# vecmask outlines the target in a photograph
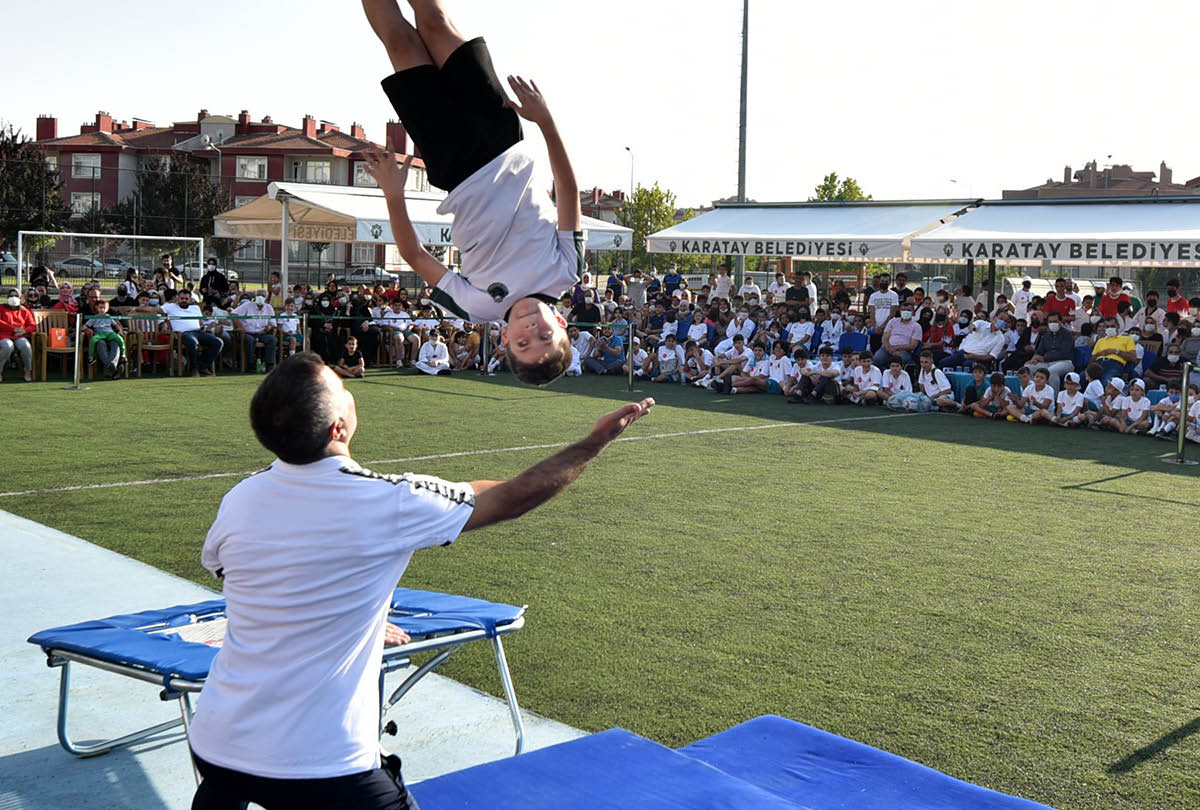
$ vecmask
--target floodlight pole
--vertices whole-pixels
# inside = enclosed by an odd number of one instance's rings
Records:
[[[739,140],[738,173],[738,203],[746,202],[746,143],[747,121],[747,85],[748,63],[748,26],[749,0],[743,0],[743,22],[740,89]],[[745,254],[740,254],[736,257],[734,286],[738,289],[744,284],[745,266]]]
[[[1177,429],[1177,447],[1175,457],[1162,460],[1166,463],[1189,466],[1200,465],[1199,461],[1185,459],[1185,449],[1189,403],[1188,398],[1188,390],[1191,374],[1194,367],[1191,362],[1184,362],[1183,367],[1183,375],[1181,387],[1180,412],[1179,423]]]

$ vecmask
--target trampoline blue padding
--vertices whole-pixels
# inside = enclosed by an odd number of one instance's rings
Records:
[[[175,634],[154,632],[166,628],[186,625],[224,616],[225,600],[211,600],[203,602],[104,618],[45,630],[31,636],[28,641],[41,647],[48,652],[53,649],[77,653],[111,663],[129,666],[162,675],[165,684],[171,677],[200,682],[206,678],[217,648],[201,643],[186,642]]]
[[[746,722],[680,749],[679,753],[712,766],[729,775],[751,783],[806,810],[992,810],[1049,810],[1046,805],[1000,793],[960,780],[901,757],[837,735],[778,716],[765,715]]]
[[[484,630],[489,638],[496,637],[498,628],[512,623],[523,615],[524,608],[501,603],[494,603],[465,596],[411,589],[397,588],[394,593],[388,620],[404,629],[413,637],[476,629]]]
[[[620,728],[427,780],[409,787],[422,807],[462,810],[629,810],[797,810],[796,804]]]

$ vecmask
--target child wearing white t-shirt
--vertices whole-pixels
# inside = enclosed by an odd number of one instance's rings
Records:
[[[1025,401],[1025,413],[1020,417],[1020,421],[1030,424],[1041,421],[1048,422],[1055,422],[1055,390],[1048,384],[1049,373],[1046,369],[1040,368],[1034,372],[1032,381],[1022,390],[1022,397]]]
[[[1128,395],[1124,399],[1122,408],[1124,412],[1125,422],[1121,432],[1139,434],[1148,430],[1152,423],[1152,415],[1150,414],[1151,402],[1145,394],[1145,383],[1140,379],[1136,379],[1131,382]]]
[[[1090,415],[1087,408],[1085,396],[1080,390],[1078,373],[1070,372],[1064,376],[1064,390],[1059,393],[1056,398],[1057,408],[1055,423],[1061,426],[1071,428],[1082,426],[1090,423]]]
[[[878,404],[883,398],[881,391],[883,380],[881,371],[873,365],[873,355],[865,350],[858,355],[858,362],[853,371],[852,391],[844,391],[847,398],[856,405]]]
[[[1189,407],[1187,417],[1187,428],[1185,436],[1190,441],[1200,443],[1200,396],[1197,396],[1196,401]]]
[[[432,297],[441,308],[474,322],[507,321],[509,364],[518,380],[543,386],[567,371],[571,356],[564,318],[551,306],[581,273],[583,251],[578,186],[568,156],[549,109],[536,84],[511,75],[507,82],[517,100],[511,102],[493,67],[484,39],[464,40],[439,4],[415,4],[415,27],[406,20],[395,2],[375,0],[363,4],[370,24],[386,48],[395,73],[381,83],[419,153],[430,183],[451,193],[438,205],[438,213],[454,215],[452,239],[462,255],[460,272],[449,271],[421,245],[406,209],[405,189],[411,156],[399,167],[392,152],[367,154],[368,166],[387,199],[393,234],[403,259],[433,288]],[[522,141],[521,117],[537,125],[545,138],[557,201],[555,209],[534,174],[534,160]]]

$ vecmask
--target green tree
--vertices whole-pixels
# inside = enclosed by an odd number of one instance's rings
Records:
[[[106,233],[212,238],[215,216],[232,207],[229,189],[223,181],[213,179],[206,167],[181,156],[159,157],[148,159],[138,171],[133,193],[101,214],[99,227]]]
[[[808,202],[840,202],[869,201],[873,197],[864,192],[857,180],[851,177],[840,179],[836,172],[830,172],[814,190],[814,196],[809,198]]]
[[[10,125],[0,129],[0,247],[15,251],[18,231],[23,230],[65,231],[70,215],[70,209],[62,193],[59,173],[48,165],[39,149],[24,134]],[[35,251],[40,248],[35,240],[27,249]]]
[[[682,269],[692,263],[685,261],[696,257],[677,256],[657,260],[646,250],[646,240],[648,235],[677,224],[676,194],[661,188],[656,182],[653,187],[637,186],[631,199],[627,199],[617,216],[620,224],[634,230],[631,257],[632,267],[644,270],[654,263],[662,264],[674,262]],[[682,221],[689,219],[695,214],[689,209],[683,212]]]

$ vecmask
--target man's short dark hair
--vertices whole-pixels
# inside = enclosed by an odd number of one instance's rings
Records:
[[[330,439],[330,429],[336,419],[335,407],[327,382],[321,377],[325,364],[320,356],[311,352],[302,352],[291,356],[276,365],[259,386],[250,403],[251,425],[260,443],[286,463],[307,464],[325,457]]]
[[[1121,285],[1124,282],[1120,276],[1111,276],[1108,282],[1110,285],[1115,284]]]
[[[1173,278],[1167,281],[1167,286],[1171,286],[1180,287],[1182,282],[1177,278]]]
[[[827,355],[832,357],[834,353],[830,346],[822,346],[818,351],[818,356],[823,356]]]
[[[977,371],[981,373],[987,373],[987,368],[981,364],[975,364],[972,368],[973,373]]]
[[[1005,385],[1005,378],[1003,374],[999,372],[995,372],[990,375],[989,381],[991,385]]]
[[[540,359],[532,363],[526,363],[519,360],[511,350],[506,352],[509,366],[515,377],[523,383],[540,387],[547,385],[562,376],[570,365],[572,355],[569,337],[564,333],[560,344],[546,352]]]
[[[934,356],[931,350],[925,350],[920,353],[919,357],[924,358],[928,357],[932,360]]]

